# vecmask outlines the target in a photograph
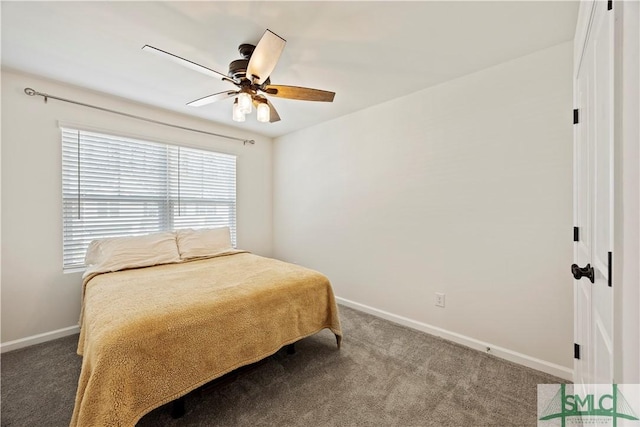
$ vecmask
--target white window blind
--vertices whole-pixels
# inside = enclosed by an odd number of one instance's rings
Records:
[[[229,226],[234,247],[236,240],[236,156],[92,132],[62,128],[63,246],[63,267],[67,269],[83,267],[86,249],[91,240],[99,238],[133,235],[184,228]]]

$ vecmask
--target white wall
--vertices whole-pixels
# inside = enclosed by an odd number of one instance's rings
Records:
[[[269,257],[272,250],[272,139],[239,130],[216,125],[207,121],[184,116],[98,93],[7,70],[2,70],[2,204],[2,236],[1,331],[2,343],[77,325],[80,307],[81,273],[62,274],[61,144],[58,121],[72,122],[115,132],[195,146],[237,155],[237,227],[238,247]],[[152,124],[53,100],[44,105],[42,98],[25,96],[24,87],[31,87],[38,91],[176,124],[256,140],[256,145],[244,145],[238,142]]]
[[[569,374],[572,363],[573,306],[570,267],[572,260],[572,46],[569,42],[406,96],[274,140],[274,254],[280,258],[317,269],[328,275],[338,296],[365,305],[565,368]],[[446,309],[434,307],[434,292],[446,292]]]

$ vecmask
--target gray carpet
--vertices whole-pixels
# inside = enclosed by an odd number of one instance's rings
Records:
[[[336,349],[334,336],[327,330],[296,343],[296,354],[289,355],[283,350],[264,361],[221,379],[186,396],[186,415],[181,419],[171,420],[166,406],[149,413],[137,425],[141,427],[158,426],[452,426],[536,426],[536,384],[564,382],[559,379],[429,335],[341,306],[341,317],[345,338],[341,351]],[[1,423],[5,427],[69,426],[81,360],[75,353],[76,335],[3,354],[1,360]]]

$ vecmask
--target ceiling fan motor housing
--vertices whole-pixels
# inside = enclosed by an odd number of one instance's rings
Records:
[[[246,72],[249,60],[247,59],[239,59],[231,62],[229,66],[228,76],[237,81],[240,81],[246,77]]]
[[[229,66],[228,76],[232,78],[237,81],[241,81],[242,79],[246,77],[246,71],[248,66],[249,60],[255,48],[255,46],[251,44],[241,44],[238,48],[238,50],[242,58],[242,59],[232,61]]]

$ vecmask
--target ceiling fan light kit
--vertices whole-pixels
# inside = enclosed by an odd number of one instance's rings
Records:
[[[244,91],[240,93],[238,97],[238,101],[239,107],[242,113],[246,114],[250,114],[252,111],[252,97],[250,93],[248,92],[244,92]]]
[[[244,122],[245,120],[245,113],[241,111],[240,104],[239,106],[238,98],[234,99],[234,103],[232,111],[232,119],[237,122]]]
[[[270,75],[275,68],[287,41],[267,29],[261,38],[257,45],[241,44],[238,49],[243,59],[235,60],[230,63],[229,70],[226,75],[160,49],[147,45],[143,46],[143,50],[171,60],[193,70],[227,81],[237,86],[238,90],[230,90],[213,94],[188,103],[189,106],[197,107],[206,105],[235,96],[232,113],[233,120],[237,122],[244,122],[247,114],[252,112],[252,104],[256,104],[258,122],[279,122],[280,117],[274,107],[263,94],[288,99],[325,102],[332,102],[336,93],[322,90],[293,86],[271,85]]]
[[[257,110],[257,119],[260,123],[261,122],[265,123],[270,121],[270,109],[268,105],[268,104],[262,102],[260,103],[259,103],[256,110]]]

